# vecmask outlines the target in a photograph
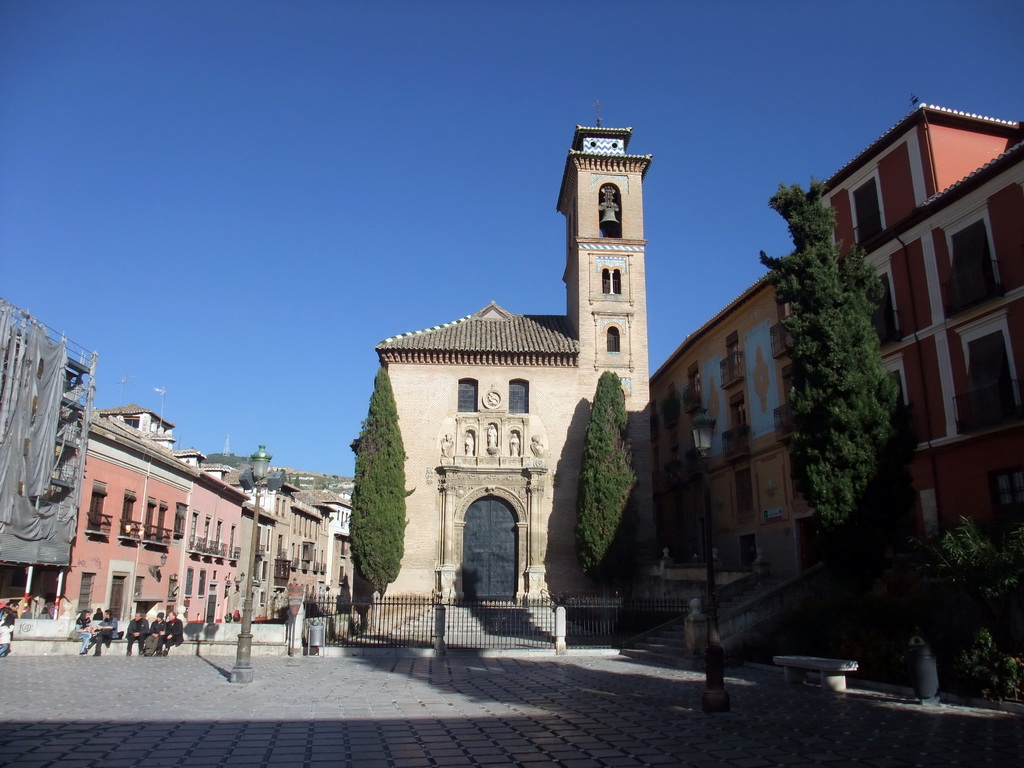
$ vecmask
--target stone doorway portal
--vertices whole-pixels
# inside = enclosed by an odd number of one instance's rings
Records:
[[[466,512],[463,535],[462,590],[465,597],[472,600],[512,600],[516,597],[517,530],[516,517],[509,504],[497,497],[485,497],[474,502]]]

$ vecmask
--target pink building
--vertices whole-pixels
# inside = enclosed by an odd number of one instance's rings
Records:
[[[178,457],[171,449],[173,424],[147,410],[132,405],[97,411],[89,435],[82,503],[65,594],[75,610],[109,609],[123,620],[137,611],[152,615],[161,610],[175,609],[188,621],[221,621],[228,610],[230,595],[235,589],[241,509],[246,496],[201,469],[202,454]]]

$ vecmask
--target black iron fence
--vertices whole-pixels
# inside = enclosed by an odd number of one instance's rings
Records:
[[[427,596],[386,596],[376,601],[356,602],[337,599],[313,601],[306,604],[307,624],[323,626],[323,641],[326,646],[400,648],[433,648],[440,635],[448,649],[494,649],[501,650],[554,648],[557,634],[556,611],[560,606],[565,612],[565,641],[568,648],[619,648],[630,638],[686,614],[689,605],[686,600],[633,600],[615,597],[608,598],[567,596],[523,601],[485,601],[441,600]]]
[[[689,601],[685,599],[629,599],[613,597],[564,596],[555,599],[558,604],[566,608],[566,644],[568,648],[599,647],[620,648],[629,639],[672,620],[686,615],[689,609]]]

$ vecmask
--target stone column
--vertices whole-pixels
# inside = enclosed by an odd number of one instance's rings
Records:
[[[544,560],[546,537],[545,517],[543,511],[545,496],[542,482],[543,474],[529,471],[529,483],[526,488],[528,523],[527,596],[532,599],[539,598],[544,588],[546,571]]]
[[[443,599],[451,599],[455,597],[455,585],[456,563],[454,548],[454,508],[456,500],[453,488],[446,484],[440,488],[440,538],[437,588]]]

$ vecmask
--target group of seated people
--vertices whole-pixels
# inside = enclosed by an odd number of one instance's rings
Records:
[[[102,647],[109,648],[113,639],[124,637],[127,641],[127,656],[133,656],[133,646],[137,647],[140,656],[167,656],[170,649],[182,644],[184,637],[184,626],[182,621],[173,610],[166,615],[160,611],[151,623],[140,613],[136,613],[124,632],[118,631],[118,621],[109,610],[105,612],[98,609],[91,620],[87,611],[83,611],[76,621],[76,628],[81,644],[79,655],[87,655],[89,649],[94,649],[93,656],[100,656]]]

